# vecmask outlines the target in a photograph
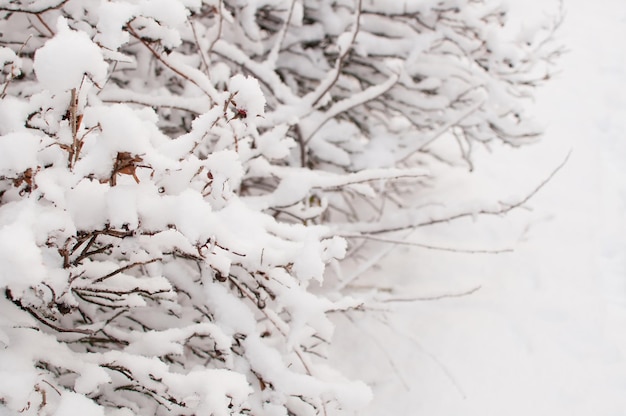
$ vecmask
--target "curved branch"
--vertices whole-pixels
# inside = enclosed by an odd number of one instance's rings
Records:
[[[220,101],[218,93],[203,73],[199,70],[172,62],[169,57],[165,56],[157,51],[143,38],[135,31],[130,22],[126,26],[130,34],[142,43],[158,61],[181,77],[195,85],[206,94],[213,103],[217,103]]]
[[[43,0],[38,3],[43,3],[44,5],[37,7],[37,2],[33,5],[24,7],[12,7],[4,6],[0,5],[0,11],[15,12],[21,13],[32,14],[36,15],[52,10],[58,9],[65,5],[69,0],[63,0],[55,4],[45,4],[51,2]]]
[[[328,92],[338,80],[344,62],[348,55],[360,29],[360,19],[362,11],[362,0],[357,0],[356,9],[356,16],[351,35],[351,38],[349,42],[340,53],[331,76],[325,79],[308,98],[311,102],[312,107],[315,107]]]

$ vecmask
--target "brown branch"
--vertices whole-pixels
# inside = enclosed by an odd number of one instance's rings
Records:
[[[94,280],[93,283],[100,283],[105,280],[118,274],[137,266],[147,265],[162,260],[162,258],[155,258],[150,260],[142,262],[135,262],[119,268],[108,274]]]
[[[75,333],[89,335],[93,335],[94,332],[90,330],[76,329],[66,328],[60,327],[48,321],[40,316],[31,308],[22,304],[22,302],[18,299],[14,298],[9,288],[5,288],[5,294],[6,298],[10,300],[14,304],[22,310],[30,314],[34,318],[41,323],[58,332],[65,333]]]
[[[286,36],[287,31],[291,21],[296,1],[297,0],[291,0],[288,13],[284,23],[280,30],[278,34],[278,38],[275,42],[273,47],[268,55],[267,60],[271,62],[272,66],[274,66],[279,54]]]
[[[48,11],[58,9],[64,5],[70,0],[64,0],[54,5],[40,8],[38,9],[30,9],[26,8],[14,7],[0,6],[0,11],[14,12],[30,14],[34,14],[36,15]]]
[[[205,70],[205,74],[209,77],[209,65],[208,61],[198,39],[197,32],[194,23],[189,19],[187,19],[190,26],[191,27],[194,40],[198,49],[198,54],[199,54],[203,64]]]
[[[98,297],[112,301],[116,301],[116,299],[105,296],[108,295],[116,295],[120,297],[131,294],[139,294],[148,296],[152,296],[164,293],[168,293],[172,291],[169,289],[160,289],[152,291],[144,289],[137,287],[131,289],[125,290],[118,290],[103,288],[77,287],[72,290],[76,292],[82,292],[82,296],[87,296]]]
[[[324,89],[317,93],[317,97],[313,100],[312,106],[315,107],[319,102],[326,94],[333,87],[337,81],[340,75],[343,64],[348,55],[351,48],[355,41],[360,29],[360,19],[362,11],[362,0],[357,0],[356,9],[356,17],[354,25],[354,29],[349,43],[341,53],[337,60],[335,65],[333,77],[329,84],[323,88]]]
[[[77,258],[71,263],[74,265],[78,265],[83,260],[88,257],[105,252],[106,251],[111,248],[113,248],[113,244],[108,244],[104,246],[93,250],[88,252],[84,252]]]
[[[78,94],[76,88],[71,89],[71,95],[69,107],[67,112],[72,136],[72,144],[69,150],[69,167],[72,171],[77,161],[78,161],[83,142],[78,137],[78,130],[83,116],[78,114]]]
[[[249,299],[268,319],[279,332],[286,338],[288,338],[288,334],[286,328],[287,324],[266,308],[260,308],[257,302],[257,298],[250,292],[248,288],[239,282],[235,275],[229,275],[228,280],[238,289],[241,294]],[[307,360],[304,356],[302,350],[298,347],[294,345],[293,350],[308,375],[312,375],[313,374]]]
[[[54,37],[55,33],[50,27],[43,19],[39,13],[35,14],[37,20],[46,28],[52,37],[53,35]]]
[[[218,3],[217,9],[218,19],[218,32],[216,36],[212,41],[208,49],[208,54],[212,53],[215,43],[220,39],[222,34],[223,20],[222,10],[223,6],[223,0],[219,0]]]
[[[203,88],[198,82],[194,80],[184,73],[182,72],[164,59],[159,52],[158,52],[142,37],[136,32],[129,22],[126,26],[128,29],[129,33],[143,44],[158,61],[178,75],[196,86],[207,95],[208,98],[213,102],[213,98],[210,93]]]

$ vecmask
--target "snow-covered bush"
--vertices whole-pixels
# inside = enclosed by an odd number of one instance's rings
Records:
[[[20,414],[92,415],[288,415],[330,414],[358,410],[371,395],[364,384],[344,379],[322,360],[334,330],[327,313],[361,307],[361,300],[323,286],[326,265],[345,256],[348,238],[419,226],[426,213],[407,208],[399,201],[405,185],[418,190],[428,176],[429,144],[441,136],[454,133],[466,158],[472,143],[498,139],[517,146],[539,133],[524,115],[521,99],[544,77],[554,51],[547,46],[551,28],[515,40],[499,35],[507,14],[498,2],[461,0],[395,2],[360,0],[119,0],[0,0],[0,59],[3,65],[0,93],[0,281],[0,402]]]

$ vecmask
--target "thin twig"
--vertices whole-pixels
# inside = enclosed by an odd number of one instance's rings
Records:
[[[215,91],[208,91],[204,88],[195,80],[191,78],[186,74],[177,68],[169,62],[158,52],[144,39],[137,33],[129,22],[126,26],[130,34],[141,42],[151,53],[156,59],[168,68],[181,77],[195,85],[202,91],[206,94],[206,95],[212,102],[216,102],[217,95]]]
[[[153,263],[162,260],[162,258],[155,258],[150,260],[142,262],[135,262],[119,268],[111,272],[106,275],[101,277],[94,280],[93,283],[100,283],[105,280],[118,274],[137,266],[141,266]]]
[[[441,299],[458,298],[468,296],[476,292],[483,287],[479,285],[471,289],[462,292],[454,293],[447,293],[439,295],[423,297],[414,297],[392,298],[385,299],[377,301],[383,303],[394,303],[399,302],[406,303],[411,302],[434,301],[443,300]]]
[[[53,329],[58,332],[65,333],[75,333],[89,335],[93,335],[94,332],[90,330],[67,328],[60,327],[48,321],[40,316],[31,308],[22,304],[20,300],[13,297],[11,292],[8,288],[4,290],[6,298],[10,300],[14,304],[22,310],[30,314],[34,318],[41,323]]]
[[[368,336],[375,344],[378,348],[383,354],[386,360],[395,373],[398,379],[403,386],[406,392],[411,391],[409,383],[402,374],[402,373],[399,367],[395,362],[393,358],[393,354],[390,353],[387,348],[389,344],[386,342],[381,342],[376,334],[371,332],[366,325],[361,325],[359,320],[355,320],[346,313],[345,317],[356,327]]]
[[[13,74],[13,66],[10,71],[2,91],[0,94],[0,99],[4,99],[5,96],[10,83],[14,79]],[[16,54],[16,58],[20,58],[21,54],[22,54],[23,50],[28,42],[32,37],[32,34],[30,34],[27,39],[23,42],[18,51]]]
[[[58,3],[53,5],[42,7],[43,8],[29,10],[28,8],[12,7],[0,6],[0,11],[14,12],[30,14],[34,14],[36,15],[50,10],[54,10],[60,8],[70,0],[63,0]]]
[[[384,320],[380,317],[378,317],[381,323],[387,327],[395,331],[398,335],[406,337],[410,341],[417,347],[417,349],[430,358],[449,380],[463,399],[467,397],[462,387],[454,375],[448,367],[432,353],[424,348],[414,335],[404,329],[400,329],[397,324],[394,323],[385,318]]]
[[[277,60],[289,26],[290,24],[295,6],[296,0],[291,0],[291,2],[288,13],[287,17],[284,24],[281,28],[278,34],[278,38],[276,42],[268,55],[266,62],[270,62],[273,69]]]
[[[55,33],[50,27],[43,19],[39,13],[38,13],[35,15],[37,19],[46,29],[50,33],[53,38],[55,34]]]
[[[210,60],[210,54],[212,53],[215,43],[221,38],[223,23],[222,8],[223,10],[223,0],[219,0],[217,8],[218,8],[217,13],[219,17],[218,18],[218,27],[217,34],[210,44],[208,50],[209,58]]]
[[[340,75],[343,64],[355,41],[360,29],[360,21],[362,10],[362,0],[357,0],[355,21],[352,32],[350,41],[340,53],[335,64],[334,72],[332,77],[326,84],[322,83],[314,93],[312,105],[314,108],[326,94],[336,83]]]
[[[404,230],[410,228],[416,228],[434,225],[453,221],[464,218],[475,217],[480,215],[489,216],[500,216],[521,207],[537,194],[540,190],[550,182],[553,178],[565,165],[569,159],[572,151],[570,150],[562,162],[543,180],[530,192],[523,198],[513,203],[509,204],[500,203],[505,206],[497,210],[489,209],[485,209],[475,212],[465,212],[441,218],[432,219],[425,221],[416,223],[371,230],[361,231],[362,234],[371,235],[386,233]]]
[[[393,244],[396,245],[401,245],[410,246],[433,250],[450,252],[476,254],[494,254],[509,253],[514,251],[514,248],[494,249],[466,249],[450,247],[437,246],[403,240],[390,239],[379,237],[375,237],[371,235],[342,235],[343,238],[364,239],[371,241],[373,241]]]
[[[204,51],[199,42],[194,22],[188,19],[188,22],[192,30],[193,37],[195,42],[205,70],[205,74],[209,77],[209,66],[208,59],[205,55]]]

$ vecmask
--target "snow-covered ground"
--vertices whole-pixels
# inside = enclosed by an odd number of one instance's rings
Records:
[[[377,396],[367,413],[373,415],[553,416],[622,415],[626,413],[626,163],[626,34],[626,3],[622,0],[565,0],[566,19],[558,35],[569,51],[561,59],[562,72],[540,92],[535,109],[548,126],[542,143],[520,150],[499,149],[493,154],[477,154],[482,160],[474,174],[484,186],[497,191],[505,202],[512,190],[532,189],[572,151],[566,166],[528,204],[533,211],[519,212],[502,219],[462,223],[435,232],[423,231],[416,237],[437,238],[449,246],[481,248],[494,240],[516,247],[514,253],[490,254],[445,253],[414,248],[399,249],[380,266],[392,285],[403,285],[404,294],[426,297],[457,293],[481,287],[471,295],[388,305],[396,313],[380,314],[380,324],[359,325],[359,321],[341,323],[337,338],[364,365],[347,370],[373,384]],[[531,3],[548,3],[511,1],[521,11]]]

